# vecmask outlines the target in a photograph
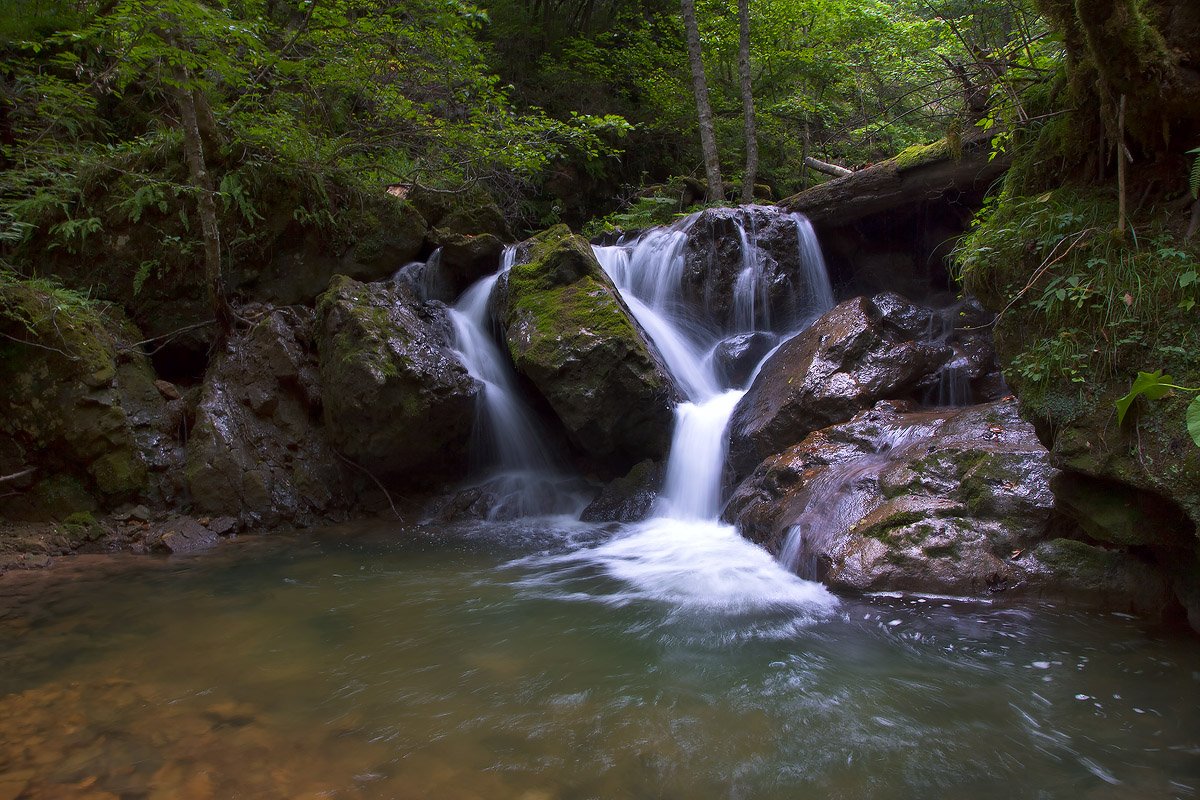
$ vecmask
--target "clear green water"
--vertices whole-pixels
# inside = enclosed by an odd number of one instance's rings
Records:
[[[1034,606],[1004,608],[927,598],[825,599],[798,591],[781,602],[730,602],[724,590],[706,598],[702,583],[662,600],[604,558],[578,557],[617,529],[550,530],[533,525],[425,532],[385,525],[359,526],[323,534],[244,539],[213,554],[185,559],[95,558],[0,580],[0,798],[526,798],[1184,798],[1200,796],[1200,642],[1123,617]],[[707,579],[703,551],[692,568],[676,553],[675,569]]]

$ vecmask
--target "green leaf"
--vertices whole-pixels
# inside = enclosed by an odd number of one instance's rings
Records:
[[[1186,410],[1186,418],[1188,431],[1196,445],[1200,448],[1200,396],[1198,396],[1191,401]]]
[[[1136,398],[1143,395],[1150,400],[1158,400],[1171,391],[1170,385],[1174,380],[1173,376],[1163,374],[1161,370],[1157,370],[1152,373],[1140,372],[1134,381],[1128,394],[1116,401],[1118,416],[1118,425],[1122,424],[1128,410]]]

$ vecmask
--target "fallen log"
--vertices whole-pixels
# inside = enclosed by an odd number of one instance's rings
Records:
[[[991,159],[990,136],[984,135],[963,141],[961,149],[956,153],[944,140],[927,146],[910,148],[893,158],[810,188],[780,201],[779,205],[791,211],[804,213],[817,226],[844,226],[872,216],[914,208],[925,202],[936,201],[961,194],[979,197],[1008,169],[1011,160],[1002,154]]]
[[[853,174],[853,170],[848,169],[832,163],[821,161],[810,156],[805,156],[803,160],[804,165],[817,171],[837,177],[844,177]]]

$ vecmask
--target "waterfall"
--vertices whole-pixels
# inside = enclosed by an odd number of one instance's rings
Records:
[[[557,513],[579,513],[584,505],[583,497],[576,489],[575,480],[562,472],[546,443],[546,437],[535,415],[522,399],[511,363],[497,344],[489,306],[495,284],[515,263],[516,246],[505,248],[498,272],[478,281],[469,288],[448,312],[454,330],[455,350],[470,375],[484,385],[478,401],[471,449],[474,473],[495,499],[489,518],[508,518]]]
[[[698,217],[692,216],[669,228],[652,230],[632,242],[593,248],[600,263],[612,279],[641,327],[653,342],[686,398],[675,410],[675,426],[664,487],[657,509],[658,516],[668,519],[715,522],[720,513],[722,482],[727,446],[725,433],[729,420],[746,388],[724,389],[713,355],[718,346],[730,336],[759,332],[780,334],[780,341],[788,339],[834,305],[832,290],[813,228],[801,214],[789,215],[795,231],[799,270],[790,279],[792,309],[773,329],[766,268],[776,262],[763,248],[754,225],[755,207],[735,211],[731,217],[738,230],[742,261],[731,290],[733,320],[724,326],[706,319],[705,309],[684,302],[684,281],[688,235]]]

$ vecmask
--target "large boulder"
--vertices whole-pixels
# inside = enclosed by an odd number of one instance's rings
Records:
[[[850,419],[856,413],[885,398],[901,398],[916,391],[922,379],[933,373],[951,357],[952,349],[945,344],[909,337],[895,325],[887,324],[879,308],[869,298],[859,297],[842,303],[780,347],[763,366],[744,398],[739,403],[730,421],[730,463],[741,477],[769,455],[779,453],[815,430]]]
[[[1086,542],[1047,546],[1055,509],[1051,481],[1057,473],[1030,425],[1019,419],[1015,401],[1005,401],[955,410],[912,412],[903,404],[884,402],[846,423],[814,432],[802,442],[764,461],[738,488],[724,513],[750,538],[763,543],[804,576],[821,580],[834,589],[858,591],[905,591],[969,595],[1009,591],[1082,599],[1120,609],[1162,613],[1170,603],[1163,579],[1152,580],[1150,568],[1130,553],[1116,553],[1099,561]],[[1072,566],[1063,554],[1068,551],[1092,554]]]
[[[332,444],[353,462],[382,479],[399,484],[420,484],[460,476],[465,470],[479,384],[471,377],[450,346],[451,336],[443,305],[419,302],[406,287],[388,284],[366,284],[338,275],[318,301],[317,332],[324,417]]]
[[[430,236],[433,244],[440,249],[437,265],[438,277],[447,287],[449,299],[455,298],[477,281],[496,272],[500,265],[505,246],[498,237],[490,233],[472,235],[464,234],[435,227]]]
[[[498,301],[508,346],[518,372],[528,378],[561,421],[574,444],[592,457],[627,465],[641,459],[661,457],[668,447],[676,390],[587,243],[564,226],[556,226],[527,243],[527,260],[514,266],[508,274]]]
[[[7,281],[0,284],[0,378],[5,388],[0,394],[0,475],[18,475],[1,485],[0,514],[23,519],[65,518],[73,513],[112,507],[126,501],[166,502],[176,497],[178,489],[174,476],[181,454],[179,438],[182,401],[168,402],[156,384],[153,370],[136,344],[142,337],[117,310],[41,284]]]
[[[349,506],[349,485],[345,467],[328,443],[321,421],[321,396],[313,336],[314,314],[310,309],[295,307],[267,311],[249,330],[232,338],[209,367],[188,445],[186,475],[194,506],[200,512],[237,515],[248,525],[308,524],[328,517]]]
[[[704,312],[705,319],[729,330],[736,320],[735,290],[741,274],[749,261],[757,270],[756,284],[750,288],[756,296],[758,326],[783,331],[792,329],[803,320],[796,318],[796,313],[810,310],[815,299],[809,264],[805,263],[805,254],[799,245],[797,216],[772,207],[742,206],[735,208],[716,208],[703,211],[691,222],[683,255],[685,265],[681,278],[682,299]],[[745,237],[743,230],[753,233]]]

